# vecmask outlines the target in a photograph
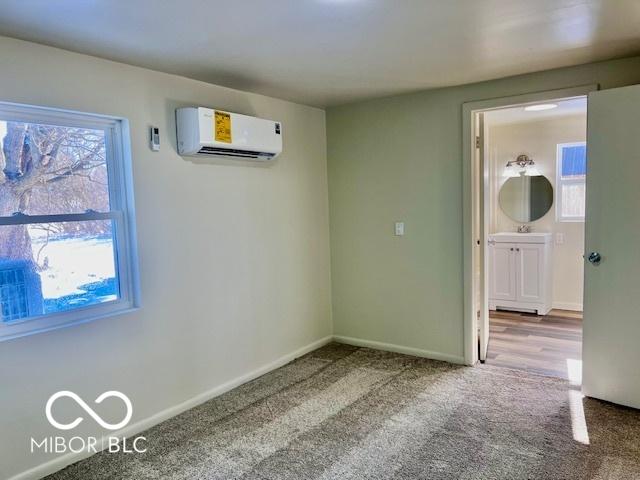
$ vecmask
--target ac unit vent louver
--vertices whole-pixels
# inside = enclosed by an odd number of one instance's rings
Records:
[[[212,147],[205,146],[200,149],[198,153],[202,154],[230,156],[246,158],[253,158],[255,159],[260,158],[271,159],[276,155],[270,153],[260,152],[254,152],[246,150],[234,149],[227,149]]]

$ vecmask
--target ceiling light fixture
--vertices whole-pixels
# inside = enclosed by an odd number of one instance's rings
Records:
[[[539,111],[550,110],[558,107],[558,104],[550,103],[546,104],[539,104],[526,106],[524,109],[526,111],[532,111],[534,112]]]

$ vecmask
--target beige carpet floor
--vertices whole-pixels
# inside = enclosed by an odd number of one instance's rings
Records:
[[[640,479],[640,411],[581,397],[578,390],[563,380],[493,366],[463,367],[408,356],[334,344],[328,345],[271,373],[146,431],[148,450],[145,454],[98,454],[47,478],[92,480],[195,479],[505,479]]]

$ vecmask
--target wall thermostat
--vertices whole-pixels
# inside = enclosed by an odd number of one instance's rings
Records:
[[[150,147],[152,151],[159,151],[160,147],[159,127],[153,127],[153,125],[150,129]]]

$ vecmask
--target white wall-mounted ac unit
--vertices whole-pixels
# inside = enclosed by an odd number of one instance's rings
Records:
[[[280,122],[272,121],[249,116],[201,107],[188,107],[177,109],[176,114],[177,127],[178,153],[185,156],[202,155],[238,158],[262,161],[267,161],[275,158],[282,152],[282,127]]]

